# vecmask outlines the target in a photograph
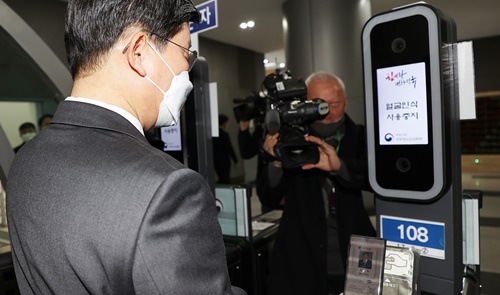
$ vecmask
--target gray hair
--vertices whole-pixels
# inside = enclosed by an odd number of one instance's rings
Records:
[[[346,92],[345,85],[342,79],[337,76],[323,71],[313,73],[305,80],[305,84],[308,85],[312,82],[328,82],[332,80],[332,79],[337,81],[341,87],[345,96]]]

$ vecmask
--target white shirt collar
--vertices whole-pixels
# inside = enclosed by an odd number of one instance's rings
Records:
[[[141,124],[139,120],[131,114],[125,110],[117,106],[105,103],[104,102],[92,99],[80,97],[70,97],[72,96],[65,98],[65,101],[70,101],[86,103],[96,105],[107,109],[117,113],[125,118],[143,135],[144,135],[144,131]]]

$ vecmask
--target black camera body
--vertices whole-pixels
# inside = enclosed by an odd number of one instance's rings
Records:
[[[239,106],[235,108],[235,113],[237,120],[242,119],[250,119],[257,118],[261,120],[268,133],[273,134],[279,133],[278,142],[275,146],[274,150],[275,158],[282,162],[282,166],[287,169],[296,168],[308,164],[316,164],[319,160],[319,151],[316,144],[308,142],[303,137],[309,134],[309,129],[308,124],[327,115],[329,111],[329,105],[323,100],[319,98],[312,100],[306,100],[307,88],[304,81],[301,77],[293,78],[289,72],[281,74],[279,73],[267,75],[262,84],[264,96],[259,98],[255,96],[245,101],[253,103],[253,107],[245,107]],[[242,102],[240,99],[234,102]]]

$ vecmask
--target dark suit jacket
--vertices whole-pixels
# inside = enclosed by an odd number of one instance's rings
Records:
[[[271,271],[269,281],[269,294],[327,294],[327,225],[324,202],[322,194],[321,176],[325,176],[325,172],[318,169],[304,171],[300,168],[284,170],[284,175],[277,186],[271,187],[268,181],[269,177],[267,166],[264,167],[257,183],[258,195],[262,203],[268,206],[276,206],[285,195],[285,204],[271,259]],[[370,190],[367,177],[366,144],[364,129],[362,125],[356,125],[346,114],[345,129],[345,134],[341,141],[341,147],[338,154],[347,168],[350,178],[350,182],[345,182],[339,177],[330,175],[335,187],[335,198],[337,211],[338,235],[344,269],[351,234],[374,236],[375,230],[371,224],[363,203],[361,189]]]
[[[358,263],[358,267],[360,268],[371,269],[372,267],[372,262],[371,260],[367,260],[365,264],[364,259],[360,259]]]
[[[215,170],[218,176],[218,182],[221,183],[226,184],[230,183],[231,159],[236,163],[238,162],[237,158],[232,145],[229,134],[223,128],[219,128],[219,137],[213,137],[213,152],[214,164]]]
[[[13,149],[14,153],[17,153],[18,152],[20,148],[22,148],[25,143],[24,142],[22,143],[21,144],[17,146]]]
[[[144,136],[128,121],[116,113],[94,105],[76,102],[61,102],[50,126],[23,147],[14,159],[7,186],[9,227],[15,271],[22,294],[224,294],[239,293],[239,289],[231,287],[228,275],[222,234],[217,220],[214,199],[207,184],[199,174],[186,168],[168,155],[149,145]]]

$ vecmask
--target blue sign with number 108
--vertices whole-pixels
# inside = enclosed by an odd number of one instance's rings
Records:
[[[399,243],[410,245],[417,246],[439,250],[444,250],[445,248],[444,223],[425,221],[411,219],[381,216],[381,237],[389,241]]]

